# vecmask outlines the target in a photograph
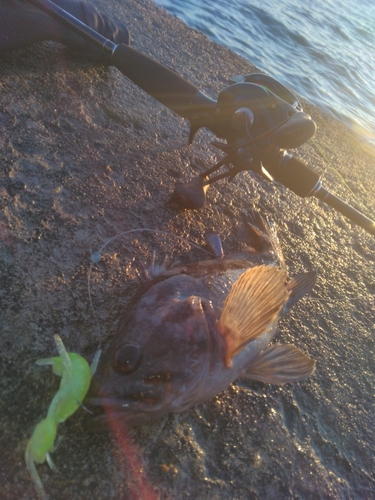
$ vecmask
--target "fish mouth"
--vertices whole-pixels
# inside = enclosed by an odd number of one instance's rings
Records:
[[[161,404],[155,404],[110,398],[100,397],[102,398],[91,398],[84,402],[88,405],[88,410],[90,413],[90,427],[97,430],[106,430],[112,427],[114,422],[120,422],[127,427],[130,427],[150,421],[162,406]]]
[[[117,395],[113,395],[112,391],[102,388],[97,395],[89,396],[85,399],[85,405],[93,415],[94,420],[102,420],[107,414],[116,414],[126,419],[127,415],[133,415],[153,412],[158,410],[162,405],[165,393],[164,387],[160,384],[139,383],[137,386],[128,391],[123,391]],[[105,385],[110,386],[110,382]]]

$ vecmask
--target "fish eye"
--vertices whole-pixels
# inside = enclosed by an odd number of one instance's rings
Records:
[[[141,350],[140,346],[133,344],[126,344],[119,349],[116,353],[114,359],[114,369],[118,372],[124,374],[129,374],[135,371],[139,366],[142,358],[141,354]]]

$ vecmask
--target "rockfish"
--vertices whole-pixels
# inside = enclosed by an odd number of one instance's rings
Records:
[[[243,377],[274,384],[300,381],[314,372],[315,362],[293,345],[270,344],[275,334],[279,317],[312,288],[316,280],[316,272],[305,273],[288,280],[276,232],[258,213],[253,212],[246,223],[259,249],[247,247],[244,251],[223,257],[218,237],[211,237],[211,248],[216,248],[217,257],[177,267],[152,266],[144,276],[144,282],[117,328],[110,346],[102,358],[92,383],[87,404],[92,407],[100,407],[123,419],[126,424],[133,425],[175,412],[181,412],[210,398],[225,389],[239,377]]]

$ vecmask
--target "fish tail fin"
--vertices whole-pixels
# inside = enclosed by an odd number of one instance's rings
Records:
[[[251,341],[259,337],[274,325],[281,310],[288,299],[289,293],[286,288],[286,272],[274,267],[265,265],[252,268],[244,272],[234,284],[224,303],[223,309],[216,328],[225,342],[225,365],[230,368],[234,356],[238,354]]]
[[[284,259],[274,223],[270,218],[263,217],[258,211],[251,209],[247,209],[243,213],[248,231],[249,244],[258,252],[269,253],[275,256],[278,261],[281,268],[285,268]]]
[[[297,382],[309,376],[314,372],[315,366],[315,361],[310,358],[293,345],[281,345],[277,344],[269,347],[259,354],[255,360],[251,364],[244,376],[246,378],[263,382],[282,385],[289,382]]]
[[[317,279],[317,271],[311,271],[313,272],[302,273],[292,278],[286,285],[287,289],[290,293],[289,299],[284,306],[282,311],[282,315],[286,314],[301,298],[312,290],[316,283]]]

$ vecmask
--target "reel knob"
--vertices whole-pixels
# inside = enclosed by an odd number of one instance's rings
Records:
[[[198,209],[203,207],[206,201],[206,193],[209,187],[209,184],[205,184],[206,178],[198,176],[193,178],[190,182],[184,184],[182,183],[177,183],[173,192],[172,199],[176,201],[182,208],[194,209]]]

